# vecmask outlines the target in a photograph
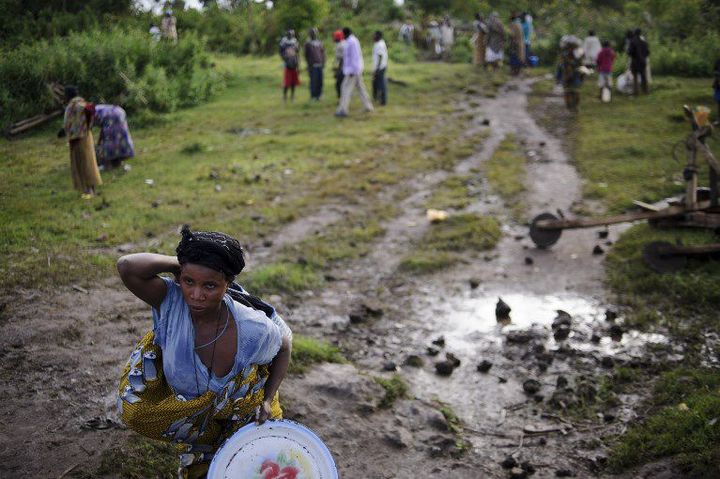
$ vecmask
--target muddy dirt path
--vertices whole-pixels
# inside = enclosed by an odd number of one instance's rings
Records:
[[[401,190],[412,193],[396,204],[399,215],[383,225],[386,232],[365,257],[327,273],[334,279],[323,290],[304,294],[300,301],[271,297],[296,332],[331,340],[340,345],[353,364],[319,366],[305,375],[288,377],[282,389],[287,416],[300,420],[317,431],[335,455],[343,478],[508,477],[499,463],[509,455],[535,465],[536,477],[553,477],[557,469],[567,468],[581,477],[590,473],[604,449],[592,438],[622,429],[623,421],[568,423],[543,413],[543,405],[555,395],[558,376],[565,376],[576,390],[577,377],[597,372],[604,356],[627,362],[645,356],[643,344],[664,339],[625,333],[622,342],[610,341],[603,318],[607,305],[602,283],[602,258],[590,254],[597,241],[596,231],[569,232],[551,250],[535,250],[526,236],[526,227],[511,222],[501,201],[484,184],[482,194],[467,210],[495,215],[503,222],[504,236],[494,251],[479,255],[469,254],[465,263],[436,275],[413,277],[397,273],[398,262],[427,228],[425,201],[435,187],[449,175],[467,173],[489,159],[506,134],[513,133],[527,153],[527,191],[528,217],[540,211],[570,208],[580,197],[580,181],[560,142],[527,112],[527,97],[533,80],[521,79],[510,81],[494,98],[467,98],[464,108],[474,116],[465,135],[486,134],[476,153],[450,171],[427,172],[382,193],[384,201],[393,202]],[[4,387],[0,393],[0,477],[58,477],[70,467],[92,472],[103,450],[123,443],[130,433],[117,425],[115,388],[120,366],[150,321],[146,306],[126,292],[117,278],[108,278],[87,292],[67,286],[53,292],[19,291],[0,300],[6,307],[0,318],[0,362]],[[344,217],[353,207],[326,204],[313,215],[290,224],[266,245],[252,245],[250,260],[255,265],[272,260],[272,252]],[[372,378],[399,373],[410,385],[410,396],[388,409],[378,406],[384,391]],[[555,342],[550,327],[559,308],[573,316],[569,339]],[[356,324],[349,323],[349,313],[363,303],[382,310],[381,317]],[[462,361],[449,378],[436,375],[434,365],[449,350]],[[511,325],[498,325],[493,312],[499,295],[513,308]],[[464,425],[459,432],[440,414],[441,402],[454,411]],[[540,397],[523,393],[523,380],[538,379]],[[427,355],[427,347],[442,335],[446,341],[437,358]],[[404,364],[410,354],[418,355],[423,365],[415,368]],[[483,358],[493,364],[487,374],[475,369]],[[621,419],[633,413],[622,406],[612,413]],[[511,344],[506,339],[512,330],[521,341]]]

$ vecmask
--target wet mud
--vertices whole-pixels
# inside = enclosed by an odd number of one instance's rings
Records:
[[[533,465],[536,477],[552,477],[563,468],[582,478],[595,475],[606,452],[596,436],[620,433],[634,413],[627,405],[640,397],[626,397],[607,417],[570,421],[547,405],[554,400],[559,406],[598,385],[586,381],[616,364],[650,360],[647,345],[666,343],[665,337],[617,330],[622,318],[607,321],[605,311],[613,309],[603,288],[602,256],[592,254],[593,247],[615,239],[624,226],[610,227],[608,238],[599,239],[597,230],[567,231],[552,249],[537,250],[527,236],[527,226],[513,222],[502,202],[486,183],[468,211],[496,216],[503,223],[503,237],[493,251],[468,255],[463,263],[434,275],[410,276],[396,271],[400,260],[429,227],[424,213],[428,196],[445,178],[481,167],[508,134],[514,135],[527,157],[526,201],[529,218],[542,211],[568,211],[581,197],[581,183],[554,125],[544,125],[528,112],[527,101],[534,79],[512,79],[494,98],[468,97],[459,107],[473,116],[464,134],[483,136],[475,153],[451,170],[428,171],[381,193],[381,199],[392,202],[399,192],[411,192],[395,204],[398,214],[382,225],[385,231],[366,256],[327,272],[332,279],[322,290],[304,293],[300,298],[271,297],[295,332],[329,340],[340,346],[352,364],[318,366],[305,375],[288,377],[282,388],[286,414],[316,430],[335,455],[342,478],[509,477],[508,458]],[[118,424],[114,407],[117,376],[129,350],[151,324],[148,309],[123,289],[118,279],[110,277],[86,294],[67,288],[46,294],[27,291],[0,299],[7,306],[2,315],[2,375],[7,387],[0,391],[0,477],[57,477],[74,464],[92,471],[104,449],[123,443],[130,433]],[[351,214],[354,206],[326,205],[310,217],[298,219],[271,238],[270,246],[251,245],[249,259],[255,266],[272,261],[273,252]],[[379,403],[384,391],[372,378],[400,374],[410,386],[408,397],[387,408]],[[350,322],[350,314],[360,305],[370,303],[381,311],[372,319]],[[495,308],[499,297],[511,307],[509,322],[496,320]],[[461,425],[451,425],[441,409],[454,411]],[[682,351],[666,351],[664,359],[682,360]],[[451,363],[442,376],[437,362]]]

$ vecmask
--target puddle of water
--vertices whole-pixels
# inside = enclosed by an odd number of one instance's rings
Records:
[[[603,333],[611,325],[604,320],[605,310],[597,300],[573,294],[542,294],[474,292],[463,296],[445,299],[420,313],[424,322],[438,334],[444,335],[450,348],[462,354],[472,355],[477,352],[480,345],[501,347],[508,331],[530,329],[547,338],[544,343],[548,349],[556,349],[561,343],[554,340],[551,326],[560,309],[573,316],[570,337],[563,342],[580,351],[605,355],[639,356],[647,343],[667,344],[667,338],[660,334],[629,331],[624,334],[621,341],[615,341]],[[512,308],[509,323],[498,323],[494,312],[499,297]],[[591,338],[595,332],[603,336],[599,343],[592,343]]]

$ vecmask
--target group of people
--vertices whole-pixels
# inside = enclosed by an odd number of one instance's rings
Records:
[[[364,62],[360,42],[348,26],[333,33],[335,47],[333,69],[338,104],[335,115],[339,117],[347,116],[352,95],[357,90],[366,112],[371,112],[374,108],[363,81]],[[283,63],[283,101],[287,101],[290,92],[290,101],[294,100],[296,87],[300,85],[300,45],[294,30],[290,29],[281,39],[279,45],[279,54]],[[313,28],[308,31],[308,39],[304,45],[304,56],[308,71],[310,95],[311,100],[320,101],[323,91],[324,68],[326,61],[325,51],[317,29]],[[373,36],[372,65],[372,99],[384,106],[387,101],[387,83],[386,72],[388,64],[388,50],[381,31],[376,31]]]
[[[427,48],[434,53],[437,58],[447,58],[455,42],[455,29],[449,17],[445,16],[443,20],[439,23],[433,19],[428,23],[426,41]]]
[[[514,12],[509,16],[510,23],[507,32],[497,12],[493,12],[484,19],[480,13],[476,13],[473,23],[474,34],[472,40],[474,51],[473,61],[475,65],[485,67],[489,66],[496,70],[502,64],[505,58],[506,44],[508,60],[512,75],[518,75],[524,66],[533,66],[537,63],[536,59],[531,53],[531,45],[534,35],[533,18],[528,12]]]
[[[607,39],[601,42],[594,30],[590,30],[587,37],[581,42],[575,35],[569,35],[563,36],[560,43],[561,52],[556,77],[557,82],[563,86],[566,107],[573,111],[577,110],[580,101],[579,90],[584,76],[595,70],[597,71],[600,96],[603,101],[610,101],[610,92],[613,85],[613,78],[614,62],[617,55]],[[641,91],[646,94],[649,90],[650,72],[649,58],[650,54],[649,46],[640,29],[636,29],[626,34],[624,49],[628,57],[628,63],[626,71],[618,78],[618,86],[621,91],[638,95]]]
[[[108,104],[92,104],[81,97],[77,88],[69,85],[65,87],[65,97],[67,104],[65,111],[63,127],[58,133],[58,137],[67,137],[70,153],[71,174],[74,188],[81,192],[81,198],[90,199],[96,195],[96,187],[102,184],[100,169],[110,169],[120,166],[125,159],[135,157],[134,144],[130,134],[125,111],[120,106]],[[99,127],[99,137],[96,145],[92,132],[92,127]]]

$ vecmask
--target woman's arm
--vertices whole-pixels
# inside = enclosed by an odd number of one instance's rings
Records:
[[[288,369],[291,355],[292,345],[290,338],[286,336],[282,338],[282,343],[279,351],[273,360],[269,369],[269,375],[264,388],[264,399],[259,411],[256,421],[260,424],[264,423],[271,415],[271,405],[281,383],[285,377]]]
[[[167,285],[157,274],[168,272],[179,276],[180,266],[176,257],[150,253],[137,253],[123,256],[117,261],[117,269],[124,284],[133,294],[154,308],[158,310],[167,292]]]

